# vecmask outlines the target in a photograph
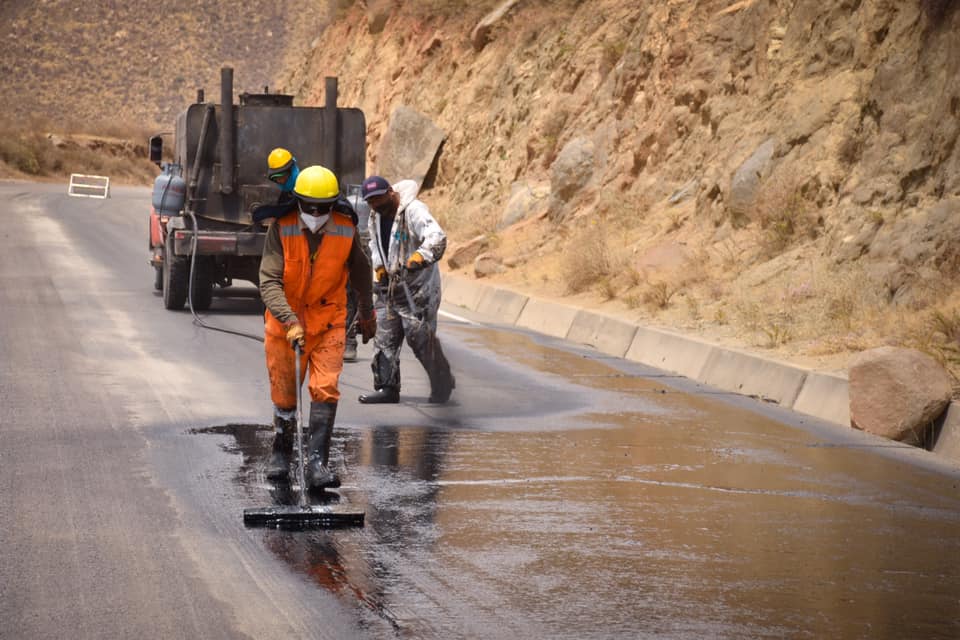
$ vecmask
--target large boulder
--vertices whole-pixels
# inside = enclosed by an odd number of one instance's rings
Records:
[[[400,105],[391,114],[387,130],[380,144],[376,172],[393,182],[405,179],[415,180],[420,187],[435,161],[447,134],[428,117],[405,105]]]
[[[452,269],[459,269],[473,263],[478,256],[486,251],[489,245],[489,240],[486,235],[482,234],[475,237],[463,244],[451,248],[448,252],[449,256],[447,260],[448,266]]]
[[[753,152],[734,173],[730,186],[729,207],[734,216],[750,216],[758,188],[762,180],[769,173],[775,150],[775,143],[774,139],[768,139]]]
[[[500,258],[492,253],[484,253],[477,256],[474,262],[474,274],[476,278],[482,278],[501,273],[506,270]]]
[[[951,377],[939,363],[928,355],[913,349],[882,347],[859,353],[851,363],[848,373],[851,423],[853,427],[877,435],[915,445],[923,445],[932,422],[938,418],[950,402],[952,391]]]
[[[531,184],[518,182],[512,185],[511,195],[497,224],[497,229],[501,230],[523,220],[539,215],[547,210],[549,202],[550,186],[546,184]]]
[[[591,139],[584,137],[579,137],[573,139],[566,144],[554,162],[551,168],[551,198],[550,205],[551,217],[558,219],[563,217],[564,205],[568,202],[582,189],[587,185],[593,175],[595,164],[594,156],[595,146]]]

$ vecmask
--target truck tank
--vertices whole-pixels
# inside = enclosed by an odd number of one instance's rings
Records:
[[[300,167],[321,164],[333,170],[341,184],[359,184],[365,176],[366,133],[364,114],[358,109],[336,107],[336,79],[327,79],[326,105],[322,107],[294,107],[291,96],[272,94],[242,94],[239,105],[232,105],[232,71],[224,69],[222,76],[222,101],[220,105],[193,104],[179,115],[176,126],[175,161],[183,166],[187,180],[186,206],[198,216],[227,223],[246,225],[252,223],[252,211],[257,205],[276,202],[277,189],[265,176],[265,160],[272,148],[283,147],[292,150]]]
[[[258,285],[259,265],[267,227],[253,220],[253,210],[262,205],[276,204],[281,192],[266,176],[266,158],[273,148],[284,147],[292,151],[301,169],[318,163],[334,171],[346,196],[347,185],[359,185],[365,177],[366,131],[364,114],[358,109],[337,107],[337,78],[326,78],[324,106],[318,107],[294,106],[292,96],[266,92],[259,94],[242,93],[236,105],[233,99],[233,69],[225,66],[221,71],[221,95],[219,104],[204,101],[202,90],[195,101],[177,116],[174,132],[173,165],[183,169],[175,175],[166,171],[155,180],[150,242],[151,262],[156,269],[155,287],[161,290],[166,309],[181,309],[192,290],[192,306],[199,311],[210,307],[216,287],[230,287],[234,280],[247,280]],[[150,142],[150,158],[160,166],[163,137],[155,135]],[[188,287],[190,256],[196,246],[192,289]]]

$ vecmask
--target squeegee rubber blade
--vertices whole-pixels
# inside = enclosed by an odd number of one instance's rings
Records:
[[[244,524],[249,527],[270,527],[295,529],[302,528],[335,528],[359,526],[364,526],[364,512],[355,510],[348,507],[339,505],[329,506],[314,505],[305,509],[298,506],[283,506],[244,510]]]

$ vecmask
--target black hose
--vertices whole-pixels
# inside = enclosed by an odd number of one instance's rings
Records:
[[[263,343],[265,338],[260,335],[224,328],[206,324],[194,310],[192,299],[194,276],[196,252],[198,240],[198,228],[196,219],[192,211],[188,209],[184,213],[189,216],[191,220],[193,232],[191,246],[190,266],[188,279],[188,305],[193,318],[193,323],[198,326],[211,330],[251,339]]]

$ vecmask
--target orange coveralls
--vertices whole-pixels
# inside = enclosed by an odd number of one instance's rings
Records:
[[[296,404],[298,388],[309,368],[309,389],[312,400],[318,402],[336,402],[339,398],[338,380],[343,368],[347,308],[346,283],[349,275],[348,262],[356,230],[353,220],[347,215],[334,211],[322,229],[323,235],[315,252],[311,255],[308,241],[295,209],[276,221],[283,252],[283,290],[287,301],[305,332],[305,345],[301,362],[301,379],[295,383],[295,354],[285,337],[292,320],[285,324],[278,321],[268,309],[265,313],[265,350],[273,403],[279,408],[293,408]]]

